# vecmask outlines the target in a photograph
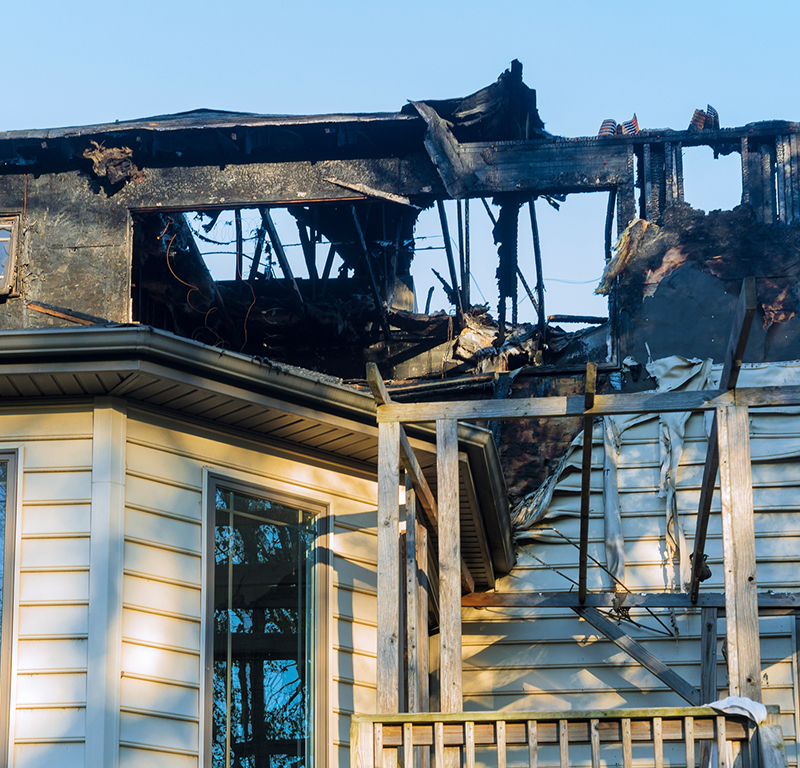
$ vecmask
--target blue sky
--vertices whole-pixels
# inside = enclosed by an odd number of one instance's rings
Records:
[[[578,0],[511,2],[440,1],[391,3],[373,0],[212,3],[201,0],[140,0],[136,3],[38,0],[6,1],[3,10],[3,103],[0,130],[52,127],[129,119],[202,107],[269,113],[302,113],[396,111],[408,100],[465,95],[493,81],[514,57],[523,61],[525,82],[537,89],[540,113],[549,132],[574,136],[595,134],[604,118],[627,119],[635,112],[642,127],[686,128],[694,110],[712,103],[726,127],[764,119],[800,120],[795,36],[800,24],[800,2],[764,0],[757,5],[731,0],[602,3]],[[594,231],[604,202],[574,195],[560,213],[541,210],[542,239],[546,249],[546,274],[559,279],[599,277],[595,237],[581,241],[583,229]],[[739,193],[736,156],[713,163],[709,152],[687,160],[687,198],[699,207],[728,207]],[[549,311],[589,311],[577,297],[558,299],[560,287],[554,281],[548,285]],[[493,265],[489,245],[480,284],[491,294]]]

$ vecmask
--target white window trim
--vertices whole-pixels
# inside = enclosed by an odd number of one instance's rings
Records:
[[[0,449],[0,461],[8,461],[5,534],[3,566],[4,572],[2,602],[3,619],[0,640],[0,749],[6,753],[6,765],[13,765],[16,700],[18,625],[19,602],[16,598],[19,593],[19,568],[21,541],[21,528],[23,473],[23,447],[19,445],[6,446]]]
[[[0,280],[0,296],[5,295],[17,295],[17,257],[19,240],[20,216],[12,214],[0,214],[0,230],[6,231],[10,231],[9,245],[8,249],[9,253],[9,258],[7,268],[7,276],[5,281]]]
[[[317,524],[314,604],[316,627],[313,652],[315,656],[315,684],[312,689],[314,721],[311,765],[315,768],[327,768],[329,760],[330,720],[330,657],[331,529],[331,510],[329,505],[304,495],[274,489],[259,483],[262,478],[233,471],[221,471],[207,467],[203,467],[203,490],[201,620],[201,661],[199,715],[199,768],[212,768],[211,740],[213,724],[213,561],[211,554],[214,545],[213,536],[212,514],[215,510],[213,487],[220,485],[299,507],[316,515]]]

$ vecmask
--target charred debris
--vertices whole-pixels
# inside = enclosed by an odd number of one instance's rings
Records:
[[[367,362],[376,362],[397,400],[475,396],[499,398],[581,393],[586,362],[600,365],[599,387],[635,390],[654,386],[642,372],[647,359],[676,355],[721,359],[743,277],[756,276],[763,320],[750,342],[745,361],[800,359],[800,280],[800,124],[778,120],[725,129],[714,107],[695,111],[686,130],[640,128],[638,117],[621,123],[605,119],[597,137],[567,138],[545,132],[533,90],[523,82],[521,64],[515,61],[493,84],[465,98],[410,102],[396,113],[294,117],[205,110],[81,128],[0,133],[0,192],[19,251],[0,315],[2,328],[132,322],[150,325],[214,346],[334,375],[359,385]],[[607,211],[597,272],[606,269],[597,290],[608,297],[608,316],[548,316],[536,208],[590,191],[607,196]],[[539,484],[580,428],[579,421],[495,424],[495,433],[513,502]],[[683,150],[698,145],[742,159],[742,204],[731,211],[698,212],[684,201]],[[437,217],[448,269],[438,276],[450,306],[432,313],[428,296],[416,295],[414,277],[431,268],[416,226],[423,210]],[[476,301],[468,280],[474,261],[493,259],[500,299],[495,307]],[[471,234],[477,217],[491,217],[492,242],[478,250]],[[521,216],[531,234],[533,259],[521,264],[519,246]],[[209,264],[219,250],[229,266],[227,280],[213,277]],[[518,305],[523,298],[535,306],[535,322],[519,323]],[[300,278],[286,253],[289,243],[302,257]]]

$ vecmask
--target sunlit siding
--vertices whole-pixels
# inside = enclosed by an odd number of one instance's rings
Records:
[[[128,408],[127,463],[122,625],[122,675],[120,729],[121,766],[162,765],[177,768],[197,764],[202,736],[200,714],[203,469],[273,491],[290,493],[328,507],[330,518],[330,596],[328,606],[328,640],[319,651],[329,655],[329,737],[330,764],[346,764],[350,714],[354,711],[373,711],[375,704],[375,495],[375,482],[350,471],[284,453],[204,428],[194,427]]]
[[[596,709],[685,705],[681,698],[568,609],[487,609],[463,611],[464,687],[466,710]],[[760,590],[791,591],[800,587],[800,461],[792,456],[800,442],[800,416],[754,417],[752,443],[758,585]],[[623,432],[618,477],[626,560],[626,586],[634,592],[667,590],[672,570],[665,557],[665,500],[658,496],[660,461],[656,421],[650,421]],[[789,763],[797,766],[796,728],[797,686],[794,616],[761,617],[763,701],[780,705]],[[518,549],[518,563],[511,574],[498,581],[497,591],[542,591],[575,589],[570,580],[578,581],[578,551],[568,543],[535,542]],[[667,627],[677,630],[677,638],[663,637],[625,622],[620,626],[696,687],[700,685],[700,611],[655,611]],[[687,439],[678,476],[678,508],[691,552],[706,443],[702,417],[693,415],[687,424]],[[575,543],[579,537],[580,472],[571,472],[560,480],[551,504],[551,524]],[[589,554],[604,564],[602,489],[603,449],[598,443],[593,452]],[[723,592],[722,546],[718,493],[714,500],[706,550],[713,576],[701,586],[703,590]],[[719,620],[718,665],[719,698],[728,695],[723,648],[725,621]],[[588,589],[614,589],[610,577],[589,561]],[[647,626],[663,629],[652,616],[636,610],[634,618]]]
[[[0,410],[0,449],[21,447],[23,478],[21,490],[22,515],[18,523],[16,644],[12,651],[16,674],[13,682],[15,706],[11,716],[14,765],[84,766],[86,696],[93,419],[91,407],[52,410],[46,409]]]

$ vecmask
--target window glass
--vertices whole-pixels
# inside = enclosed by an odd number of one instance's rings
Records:
[[[215,490],[213,720],[212,739],[212,762],[215,767],[268,768],[298,768],[311,764],[311,690],[313,618],[310,608],[313,604],[314,516],[304,510],[218,486]]]
[[[4,286],[7,282],[7,277],[10,253],[10,231],[0,228],[0,287]]]
[[[13,286],[14,256],[12,248],[14,238],[13,236],[17,221],[17,217],[0,217],[0,294],[8,294]]]

